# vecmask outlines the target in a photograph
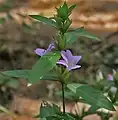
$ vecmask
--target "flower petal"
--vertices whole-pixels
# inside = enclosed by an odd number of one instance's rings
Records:
[[[53,42],[50,44],[49,45],[46,51],[46,52],[50,52],[54,47],[55,49],[55,46]]]
[[[61,55],[64,60],[68,63],[68,60],[67,55],[65,51],[61,51]]]
[[[62,60],[60,60],[56,63],[59,64],[63,65],[67,67],[69,66],[67,64],[66,61]]]
[[[108,74],[108,80],[113,81],[114,79],[112,74]]]
[[[49,46],[49,48],[52,48],[50,49],[55,48],[55,45],[53,41]]]
[[[83,56],[73,56],[72,64],[73,63],[75,65],[79,62],[82,57]]]
[[[66,50],[66,54],[68,61],[70,61],[71,62],[73,58],[73,56],[70,50]]]
[[[35,48],[35,53],[40,56],[43,56],[45,53],[45,49],[37,48],[36,50]]]
[[[69,67],[68,68],[69,71],[75,69],[82,67],[80,65],[76,65],[72,67],[71,66]]]

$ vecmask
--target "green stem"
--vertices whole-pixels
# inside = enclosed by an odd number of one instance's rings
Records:
[[[61,82],[62,88],[62,98],[63,108],[63,112],[65,115],[65,101],[64,88],[64,84],[65,83]]]

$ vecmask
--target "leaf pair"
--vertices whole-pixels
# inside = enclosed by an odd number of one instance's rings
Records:
[[[77,40],[78,40],[78,37],[84,37],[94,40],[100,41],[100,37],[99,39],[97,36],[90,33],[85,30],[84,27],[83,27],[76,29],[70,32],[68,32],[65,34],[66,38],[67,42],[66,40],[67,44],[71,44]]]
[[[70,32],[65,33],[66,39],[66,43],[69,44],[73,43],[74,42],[79,38],[77,37],[86,37],[90,39],[100,41],[100,37],[99,39],[96,35],[94,35],[88,32],[82,27],[77,29],[76,29]],[[39,15],[30,15],[30,17],[31,17],[42,22],[43,22],[56,28],[58,28],[59,24],[57,27],[56,21],[53,20]],[[70,23],[69,24],[70,26]]]
[[[73,92],[77,95],[83,98],[85,102],[91,105],[92,106],[91,109],[95,109],[94,110],[99,108],[103,108],[113,111],[115,111],[115,107],[114,109],[113,105],[109,99],[108,101],[108,98],[104,96],[101,92],[91,87],[86,85],[76,84],[68,84],[67,87]]]
[[[51,53],[46,54],[40,58],[37,62],[32,68],[32,70],[14,70],[2,72],[2,74],[3,74],[10,77],[21,78],[28,79],[28,82],[32,83],[32,84],[37,82],[39,80],[58,80],[58,76],[57,78],[56,74],[48,72],[57,64],[55,63],[59,60],[60,56],[60,52],[53,52],[55,53],[49,52]]]

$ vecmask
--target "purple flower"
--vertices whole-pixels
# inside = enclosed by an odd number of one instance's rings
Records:
[[[35,49],[35,53],[40,56],[42,56],[47,53],[49,53],[54,47],[55,49],[54,43],[51,43],[46,50],[44,49],[39,48]]]
[[[112,74],[108,74],[108,80],[113,81],[113,75]]]
[[[81,67],[81,66],[76,64],[80,61],[81,57],[82,56],[73,56],[70,50],[65,50],[67,51],[63,51],[62,50],[61,55],[63,59],[64,60],[60,60],[56,63],[59,64],[66,66],[66,67],[69,71],[73,69],[76,69]]]

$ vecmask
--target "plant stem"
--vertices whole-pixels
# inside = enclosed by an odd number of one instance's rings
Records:
[[[62,98],[63,108],[63,112],[65,115],[65,101],[64,88],[64,84],[65,83],[61,82],[62,88]]]

